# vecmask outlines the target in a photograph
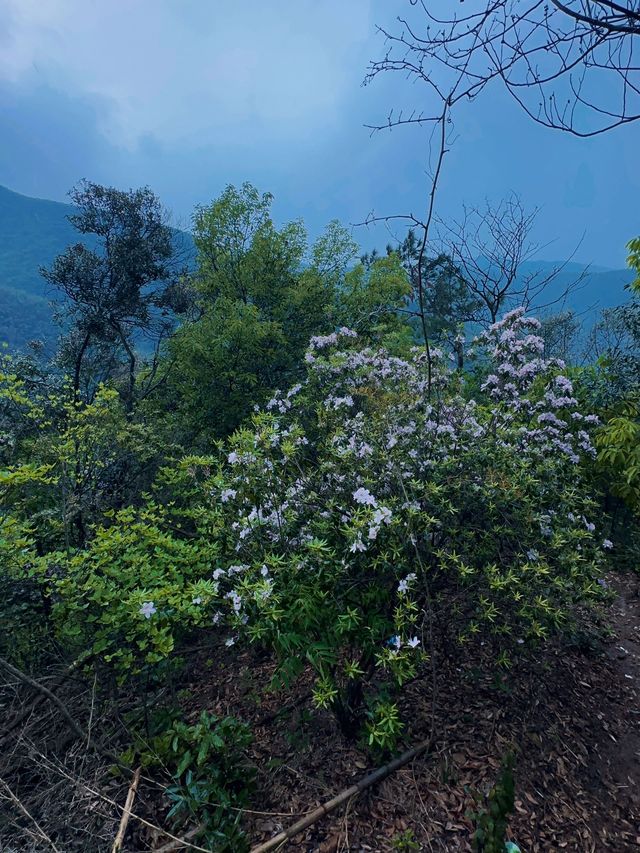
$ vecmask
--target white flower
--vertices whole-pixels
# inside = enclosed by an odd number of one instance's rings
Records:
[[[197,605],[201,604],[202,602],[202,598],[199,596],[197,596],[192,599],[192,604]]]
[[[416,573],[409,573],[404,579],[399,582],[398,587],[398,593],[406,593],[408,589],[409,583],[416,579]]]
[[[222,502],[225,503],[229,500],[235,498],[237,493],[235,489],[227,488],[229,489],[224,489],[221,493],[220,497]]]
[[[225,646],[230,647],[234,645],[235,643],[235,639],[234,637],[230,637],[226,640],[225,641]]]
[[[353,499],[358,503],[363,505],[367,505],[376,506],[376,500],[374,496],[364,487],[359,487],[353,494]]]
[[[214,581],[215,581],[222,577],[226,574],[224,570],[219,568],[215,570],[214,570],[212,574],[212,577]]]
[[[233,451],[228,455],[228,461],[231,465],[236,464],[239,460],[239,456],[237,452]]]
[[[608,539],[604,539],[602,545],[603,548],[608,549],[612,549],[613,547],[613,543],[612,541]]]
[[[152,601],[145,601],[139,609],[139,613],[148,619],[158,611]]]
[[[264,577],[266,577],[269,573],[268,569],[266,565],[263,565],[260,571],[260,574]]]
[[[414,649],[420,644],[420,640],[416,637],[412,637],[411,639],[407,641],[407,645],[411,648]]]
[[[375,510],[373,517],[373,520],[376,525],[380,525],[382,523],[389,524],[391,520],[392,516],[392,511],[388,508],[383,506]]]
[[[361,552],[366,550],[366,547],[360,538],[359,538],[354,541],[350,547],[350,552],[353,553],[359,551]]]

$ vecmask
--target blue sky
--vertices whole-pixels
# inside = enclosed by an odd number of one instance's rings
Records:
[[[369,214],[422,213],[425,203],[429,142],[427,132],[408,127],[371,136],[364,124],[383,120],[391,106],[427,107],[427,92],[401,78],[380,79],[364,89],[361,85],[369,59],[380,57],[385,46],[374,25],[393,27],[394,17],[409,10],[409,0],[234,0],[0,0],[0,183],[30,195],[64,200],[66,191],[81,177],[123,187],[150,184],[180,224],[187,227],[194,204],[210,202],[227,184],[249,180],[274,194],[276,219],[303,218],[313,235],[333,217],[347,224],[361,221]],[[472,205],[516,191],[528,208],[540,207],[534,239],[545,246],[539,257],[564,259],[578,246],[576,260],[614,267],[624,266],[626,241],[640,232],[638,159],[640,122],[592,139],[580,140],[534,125],[496,85],[458,111],[439,194],[438,211],[443,219],[459,217],[463,203]],[[364,249],[385,245],[385,233],[357,229],[354,234]]]

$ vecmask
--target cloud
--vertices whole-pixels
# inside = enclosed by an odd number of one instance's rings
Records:
[[[170,143],[198,136],[214,145],[230,135],[260,133],[275,138],[303,138],[335,122],[353,83],[350,59],[355,46],[366,41],[371,31],[369,0],[326,0],[322,4],[309,0],[273,0],[269,3],[253,0],[231,4],[197,2],[193,0],[111,0],[107,3],[88,3],[84,0],[7,0],[9,35],[0,60],[0,78],[16,82],[37,72],[52,86],[63,91],[72,90],[109,100],[115,108],[101,120],[102,130],[113,140],[133,148],[142,137],[157,136]]]

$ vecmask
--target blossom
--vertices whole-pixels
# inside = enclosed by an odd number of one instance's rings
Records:
[[[399,582],[398,587],[398,592],[403,594],[408,591],[408,587],[410,582],[416,579],[416,573],[409,573],[404,579]]]
[[[400,648],[402,643],[401,639],[399,635],[394,635],[387,640],[387,645],[396,649]]]
[[[264,577],[266,577],[269,573],[268,569],[266,565],[263,565],[260,571],[260,574]]]
[[[420,640],[416,637],[415,636],[413,637],[407,641],[407,645],[411,648],[414,649],[420,644]]]
[[[237,493],[236,490],[229,488],[222,490],[220,497],[222,502],[225,503],[231,499],[235,498]]]
[[[224,570],[220,568],[218,568],[213,571],[212,576],[213,580],[215,581],[222,577],[226,574]]]
[[[613,547],[613,543],[612,541],[608,539],[604,539],[602,545],[603,548],[608,549],[612,549]]]
[[[232,637],[230,637],[225,640],[225,645],[226,647],[230,647],[234,645],[236,641],[236,638]]]
[[[353,499],[358,503],[363,505],[367,505],[376,506],[376,500],[369,490],[363,487],[359,487],[353,494]]]
[[[139,609],[139,613],[148,619],[158,611],[152,601],[145,601]]]
[[[375,510],[373,516],[373,520],[375,524],[379,526],[382,523],[388,524],[391,522],[392,514],[391,510],[387,507],[383,506]]]
[[[197,605],[201,604],[202,602],[202,598],[199,596],[197,596],[192,599],[192,604]]]
[[[359,537],[351,545],[349,550],[352,554],[358,551],[362,552],[366,550],[366,546],[365,545]]]

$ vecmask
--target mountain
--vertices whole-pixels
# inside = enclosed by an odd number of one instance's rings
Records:
[[[624,288],[636,277],[630,269],[610,269],[602,267],[582,265],[572,262],[566,264],[562,269],[550,282],[544,294],[538,301],[540,305],[546,305],[543,313],[555,313],[565,310],[573,310],[585,324],[589,323],[600,310],[620,305],[628,300],[629,292]],[[557,262],[527,261],[520,266],[520,279],[536,274],[538,282],[561,265]]]

